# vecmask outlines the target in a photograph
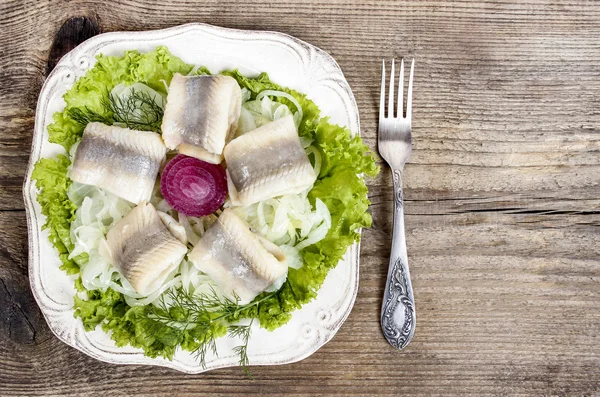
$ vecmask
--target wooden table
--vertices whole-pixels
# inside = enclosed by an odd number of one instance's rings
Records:
[[[262,0],[246,4],[240,1],[0,1],[0,395],[253,395],[370,395],[457,394],[600,395],[600,54],[600,8],[595,1],[361,1],[353,5],[343,2]],[[74,32],[84,36],[100,31],[157,29],[195,21],[242,29],[266,29],[285,32],[319,46],[337,59],[355,93],[361,116],[363,138],[375,149],[381,58],[416,57],[413,154],[405,173],[408,248],[418,314],[416,337],[404,352],[396,351],[386,344],[379,329],[379,314],[388,261],[392,204],[391,178],[388,168],[369,183],[375,227],[363,233],[360,289],[352,314],[332,341],[306,360],[290,365],[251,368],[256,380],[246,379],[239,369],[224,369],[193,376],[153,367],[107,365],[82,354],[53,337],[30,293],[27,272],[26,226],[21,187],[29,154],[37,96],[49,68],[67,50]],[[87,17],[73,21],[52,46],[60,27],[72,17]]]

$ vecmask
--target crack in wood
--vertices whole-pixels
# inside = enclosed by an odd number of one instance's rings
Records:
[[[590,215],[600,215],[600,211],[592,210],[588,211],[584,210],[541,210],[518,208],[512,208],[496,208],[474,209],[467,209],[460,211],[452,211],[446,214],[436,214],[439,215],[464,214],[475,213],[493,213],[495,212],[516,215],[534,215],[547,216],[570,215],[581,215],[585,216]],[[424,214],[427,215],[437,215],[435,214]]]
[[[37,332],[35,327],[26,314],[21,305],[15,297],[11,293],[4,279],[0,278],[0,283],[4,291],[4,295],[8,297],[8,302],[2,302],[2,309],[9,311],[5,315],[6,321],[8,325],[8,338],[11,340],[23,341],[22,329],[18,326],[18,322],[24,324],[27,328],[30,334],[26,339],[28,343],[35,343],[35,340]],[[18,331],[22,331],[17,336],[12,333]],[[15,320],[18,318],[23,321]]]
[[[86,16],[70,18],[63,24],[56,35],[51,47],[46,70],[46,75],[49,75],[61,58],[67,53],[86,40],[102,32],[99,23],[99,19],[97,15],[88,17]]]

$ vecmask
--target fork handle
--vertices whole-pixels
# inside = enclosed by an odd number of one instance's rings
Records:
[[[381,317],[381,324],[383,333],[388,342],[397,349],[403,349],[410,341],[414,334],[416,322],[414,299],[408,264],[404,224],[403,198],[402,187],[402,169],[393,169],[394,199],[394,220],[391,253],[386,286],[384,293]]]

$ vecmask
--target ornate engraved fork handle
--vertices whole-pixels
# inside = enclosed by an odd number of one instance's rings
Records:
[[[415,329],[416,322],[413,292],[408,265],[406,243],[405,239],[402,182],[402,171],[396,168],[393,172],[394,196],[394,219],[391,254],[386,286],[384,294],[381,318],[381,323],[384,336],[390,344],[398,349],[403,349],[412,339]]]

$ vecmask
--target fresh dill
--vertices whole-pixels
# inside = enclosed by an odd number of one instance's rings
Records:
[[[249,361],[247,352],[253,320],[248,324],[234,324],[239,313],[259,304],[277,293],[275,292],[270,293],[246,305],[239,305],[239,297],[230,298],[221,296],[212,288],[210,292],[196,295],[180,287],[168,291],[160,300],[157,306],[151,305],[148,317],[152,320],[156,321],[175,330],[179,333],[182,338],[186,331],[193,333],[196,344],[192,352],[201,366],[205,369],[206,363],[206,354],[210,351],[217,356],[216,338],[221,336],[215,333],[214,325],[224,326],[229,337],[241,339],[241,344],[232,350],[239,355],[239,363],[246,374],[251,377],[248,367]]]
[[[248,368],[249,363],[249,359],[247,354],[247,350],[251,331],[251,326],[254,320],[253,318],[248,325],[230,325],[228,331],[228,335],[233,338],[237,337],[242,340],[242,344],[237,346],[232,349],[239,357],[239,363],[245,373],[248,377],[253,378]]]
[[[111,125],[114,124],[121,124],[131,129],[145,131],[152,131],[160,133],[161,129],[161,125],[164,113],[164,102],[162,99],[157,102],[149,92],[136,90],[132,88],[128,96],[124,97],[108,93],[101,99],[101,103],[103,110],[101,113],[87,107],[79,108],[70,108],[68,111],[69,116],[77,123],[84,126],[91,122],[100,122]]]
[[[73,120],[79,124],[84,126],[92,122],[101,122],[107,124],[112,124],[114,121],[112,117],[97,113],[89,108],[90,107],[85,106],[84,108],[70,108],[68,111],[69,115]]]
[[[124,124],[129,128],[137,130],[160,132],[164,111],[162,103],[157,103],[153,97],[148,92],[131,89],[130,95],[124,98],[114,95],[109,95],[109,101],[105,105],[110,107],[115,122]]]

